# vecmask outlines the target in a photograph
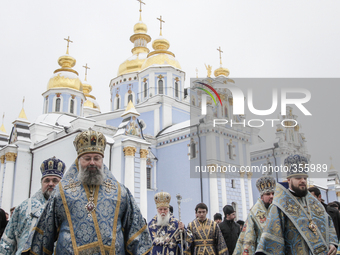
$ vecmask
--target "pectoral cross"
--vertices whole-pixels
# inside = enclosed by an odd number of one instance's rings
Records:
[[[69,54],[69,45],[70,41],[72,43],[74,42],[69,39],[70,36],[69,35],[67,39],[65,38],[63,39],[67,41],[67,49],[66,54]]]
[[[220,63],[221,67],[222,65],[221,53],[223,53],[223,51],[222,51],[220,46],[217,50],[219,51]]]
[[[161,17],[156,19],[160,21],[160,36],[162,36],[162,23],[166,23],[164,22],[166,21],[162,20],[162,16],[159,16]]]
[[[112,182],[110,179],[108,179],[104,181],[105,189],[106,192],[109,193],[111,192],[111,190],[117,189],[116,185],[113,183]]]
[[[85,69],[85,81],[87,81],[87,70],[90,69],[87,65],[87,62],[85,66],[83,66]]]
[[[69,182],[69,184],[64,187],[65,190],[70,189],[71,189],[72,192],[75,192],[76,191],[76,187],[80,186],[81,182],[80,181],[74,182],[74,181],[72,178]]]

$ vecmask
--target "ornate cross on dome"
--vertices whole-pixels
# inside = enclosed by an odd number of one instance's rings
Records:
[[[160,36],[162,36],[162,23],[166,23],[164,22],[166,21],[162,20],[162,16],[159,16],[161,17],[156,19],[160,21]]]
[[[142,0],[138,0],[136,1],[140,2],[140,7],[139,11],[140,13],[140,21],[142,21],[141,16],[142,8],[142,4],[146,5],[145,4]]]
[[[87,66],[87,62],[85,66],[83,66],[85,69],[85,81],[87,81],[87,69],[89,69],[91,68]]]
[[[67,41],[67,49],[66,54],[69,54],[69,45],[70,41],[72,43],[74,42],[69,39],[70,36],[69,35],[67,39],[65,38],[63,39]]]
[[[223,53],[223,51],[222,51],[220,46],[217,50],[219,51],[220,63],[221,67],[222,65],[221,53]]]

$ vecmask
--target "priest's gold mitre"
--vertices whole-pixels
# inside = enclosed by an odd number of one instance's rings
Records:
[[[162,207],[169,207],[170,201],[171,199],[171,195],[169,193],[165,192],[160,192],[156,194],[155,194],[154,198],[156,205],[157,208]]]
[[[275,179],[273,177],[269,176],[264,176],[260,178],[259,178],[256,183],[256,186],[260,193],[260,195],[262,195],[268,193],[274,192],[276,184]]]
[[[78,134],[73,142],[75,147],[78,154],[78,158],[84,154],[87,153],[96,153],[101,154],[104,158],[104,153],[106,145],[106,139],[104,135],[100,132],[95,131],[90,128],[90,129],[85,131]]]

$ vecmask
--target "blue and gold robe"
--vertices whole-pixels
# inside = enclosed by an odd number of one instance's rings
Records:
[[[266,208],[262,200],[259,198],[255,205],[251,209],[247,219],[244,225],[241,233],[237,242],[233,255],[239,255],[246,254],[248,255],[255,254],[256,249],[259,242],[262,234],[266,225],[266,221],[268,216],[268,212],[270,208]]]
[[[70,254],[89,254],[93,255],[98,254],[114,254],[118,255],[129,254],[145,254],[149,252],[151,248],[151,241],[147,226],[133,197],[128,189],[122,185],[116,180],[108,169],[104,166],[104,184],[95,187],[94,196],[95,211],[89,213],[85,207],[90,200],[90,196],[89,187],[81,183],[78,178],[78,168],[76,162],[70,168],[56,188],[54,196],[50,198],[44,211],[36,226],[31,233],[31,237],[23,254],[46,254],[51,255],[52,253],[65,255]],[[55,240],[56,242],[56,247],[53,251]]]
[[[28,240],[29,234],[35,223],[43,212],[46,201],[40,188],[31,198],[26,200],[16,207],[14,212],[7,225],[2,237],[0,241],[0,254],[5,255],[20,254],[23,249],[25,244]]]
[[[257,249],[256,254],[289,254],[296,255],[318,254],[327,255],[330,243],[337,246],[337,238],[332,220],[318,200],[308,192],[306,196],[302,198],[296,197],[287,189],[282,186],[281,184],[277,183],[273,202],[268,215],[268,221],[265,230],[262,235]]]
[[[228,255],[228,250],[223,236],[218,225],[213,220],[207,219],[203,222],[202,222],[197,219],[188,224],[187,231],[193,235],[193,241],[185,252],[185,254],[202,255],[215,255],[219,254]]]
[[[180,233],[178,230],[178,221],[171,213],[169,220],[169,224],[166,226],[157,226],[157,215],[150,221],[149,226],[149,231],[151,236],[152,242],[152,249],[151,254],[154,255],[163,255],[161,254],[168,255],[173,255],[180,254],[181,244],[181,238]],[[182,235],[183,241],[183,250],[187,247],[186,239],[192,237],[190,235],[186,236],[186,231],[184,231]]]

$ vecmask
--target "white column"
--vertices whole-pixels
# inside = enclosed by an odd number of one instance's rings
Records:
[[[5,155],[2,155],[0,158],[1,162],[0,175],[0,197],[1,195],[2,187],[3,179],[3,175],[5,163]],[[1,202],[2,200],[2,197],[0,200]],[[0,201],[0,207],[1,207],[1,203]]]
[[[154,136],[156,136],[160,130],[160,112],[159,108],[158,108],[154,110]]]
[[[134,160],[135,156],[136,148],[131,146],[128,146],[123,149],[125,156],[125,169],[124,180],[124,184],[130,191],[133,196],[134,196],[134,184],[135,182],[134,177],[135,179],[134,172]]]
[[[226,186],[225,175],[228,173],[221,173],[221,179],[220,177],[221,184],[222,202],[222,209],[226,204],[227,206],[227,195]],[[219,147],[220,158],[221,162],[226,162],[225,157],[224,143],[224,139],[223,136],[220,136],[220,149]],[[221,167],[223,167],[222,165]]]
[[[12,207],[12,199],[13,195],[12,193],[13,189],[14,169],[14,165],[16,158],[17,154],[12,152],[8,152],[5,156],[6,156],[6,170],[4,180],[4,186],[3,193],[2,208],[7,212],[9,212],[11,207]]]
[[[148,153],[148,150],[146,149],[140,149],[140,179],[141,177],[140,184],[140,209],[142,214],[144,218],[147,218],[147,184],[146,161]]]
[[[240,175],[241,190],[242,204],[242,216],[244,217],[241,219],[245,221],[247,217],[246,200],[245,189],[244,178],[243,178],[245,173],[243,172],[241,172]]]
[[[213,215],[217,212],[219,212],[219,208],[218,191],[218,186],[216,173],[215,173],[210,174],[209,172],[209,186],[210,190],[209,194],[210,200],[210,206],[208,209],[209,212],[210,210],[211,219],[213,219]],[[217,166],[215,165],[208,165],[211,166],[215,166],[215,170]]]
[[[247,172],[248,188],[249,203],[249,207],[250,209],[253,205],[253,197],[252,188],[252,184],[251,180],[252,174],[250,171],[248,174]]]

